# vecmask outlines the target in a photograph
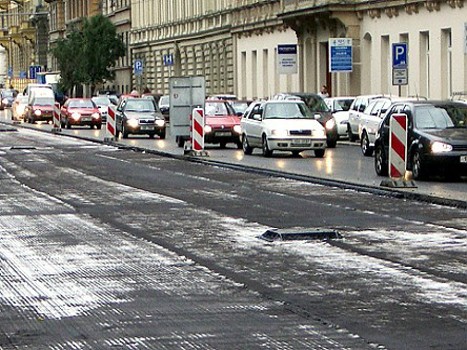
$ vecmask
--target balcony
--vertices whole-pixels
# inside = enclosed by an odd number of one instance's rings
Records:
[[[23,21],[20,26],[20,28],[19,32],[22,36],[24,38],[32,43],[34,43],[36,38],[36,31],[35,27],[33,27],[29,21]]]

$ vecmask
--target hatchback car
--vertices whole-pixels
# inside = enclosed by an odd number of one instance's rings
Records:
[[[220,148],[225,148],[227,143],[235,143],[238,148],[242,148],[242,145],[240,137],[241,133],[240,118],[232,107],[229,102],[221,100],[207,100],[205,103],[205,116],[204,139],[204,143],[220,144]]]
[[[122,99],[117,109],[116,118],[116,130],[117,138],[121,132],[123,138],[128,138],[129,134],[147,135],[151,138],[154,138],[157,133],[161,139],[165,139],[166,135],[166,124],[164,118],[154,103],[150,99],[142,98],[129,97]]]
[[[304,93],[299,92],[295,93],[281,93],[274,96],[272,100],[297,100],[297,98],[303,101],[313,113],[316,120],[325,128],[327,141],[327,147],[332,148],[336,147],[338,136],[337,123],[330,110],[320,95],[312,93]]]
[[[101,129],[102,123],[101,115],[97,106],[90,98],[69,98],[62,107],[60,113],[61,127],[69,129],[73,126],[90,126],[91,129],[95,127],[98,129]]]
[[[378,175],[388,175],[388,169],[390,129],[389,124],[392,115],[402,113],[408,116],[407,165],[407,170],[411,170],[414,179],[420,179],[439,174],[454,178],[467,175],[467,105],[459,102],[445,101],[419,101],[405,102],[401,101],[392,104],[381,124],[375,143],[375,170]]]
[[[55,99],[51,96],[43,96],[35,94],[30,95],[32,96],[28,96],[28,104],[26,108],[26,120],[30,123],[35,123],[39,121],[51,122],[53,119],[53,115],[55,104]]]
[[[169,121],[170,105],[169,101],[170,103],[169,95],[163,95],[159,100],[158,104],[160,111],[164,117],[167,123]]]
[[[251,154],[254,148],[261,148],[263,156],[267,157],[271,156],[274,150],[287,151],[291,151],[295,157],[301,152],[307,150],[314,150],[315,156],[320,158],[324,156],[326,145],[326,133],[324,128],[315,118],[314,112],[309,109],[303,101],[290,101],[284,100],[272,101],[261,101],[252,103],[245,113],[241,121],[242,133],[242,144],[243,152],[248,155]]]

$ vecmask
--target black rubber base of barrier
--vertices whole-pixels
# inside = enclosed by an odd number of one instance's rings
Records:
[[[400,180],[386,179],[381,182],[380,186],[382,187],[395,188],[418,188],[413,180],[405,181],[407,180]]]

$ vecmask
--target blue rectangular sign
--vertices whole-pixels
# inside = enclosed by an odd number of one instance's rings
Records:
[[[174,59],[173,54],[164,54],[163,57],[163,62],[164,66],[173,66],[174,64]]]
[[[407,51],[407,43],[394,43],[392,46],[392,56],[393,68],[405,68],[408,66]]]
[[[136,59],[134,62],[134,74],[137,75],[142,75],[143,71],[143,61],[140,59]]]
[[[336,72],[352,72],[353,59],[352,40],[351,38],[329,38],[329,72],[333,73]]]

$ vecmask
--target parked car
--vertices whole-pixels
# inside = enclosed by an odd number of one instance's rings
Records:
[[[64,104],[61,109],[60,116],[61,123],[61,127],[70,129],[73,126],[90,126],[91,129],[95,127],[98,129],[101,129],[102,123],[102,119],[98,108],[96,104],[89,98],[69,98]]]
[[[14,100],[15,100],[17,93],[17,91],[13,89],[5,89],[0,91],[0,110],[3,110],[12,106]]]
[[[252,103],[245,113],[241,121],[242,133],[242,144],[243,152],[248,155],[251,154],[254,148],[261,148],[263,156],[267,157],[271,156],[274,150],[287,151],[291,151],[295,157],[301,152],[307,150],[313,150],[316,157],[324,157],[326,145],[326,132],[324,127],[315,119],[315,113],[311,111],[303,101],[285,100],[272,100],[268,101],[260,101]]]
[[[336,147],[337,142],[338,138],[337,123],[330,110],[327,106],[323,99],[320,95],[312,93],[298,93],[281,93],[274,96],[271,100],[297,100],[297,98],[303,101],[309,108],[313,113],[315,118],[318,122],[322,124],[326,131],[327,147],[332,148]]]
[[[355,97],[345,96],[339,97],[329,97],[324,99],[324,101],[330,110],[333,116],[336,121],[338,137],[340,138],[344,138],[348,137],[347,130],[348,121],[349,117],[349,110],[351,105],[355,99]]]
[[[167,122],[169,121],[170,109],[170,103],[169,95],[163,95],[159,100],[158,105],[160,110],[166,121]]]
[[[17,121],[26,121],[27,110],[28,102],[28,96],[23,95],[21,94],[16,97],[13,103],[12,108],[12,120]]]
[[[206,100],[205,105],[205,116],[204,139],[205,143],[220,144],[220,148],[225,148],[227,143],[235,143],[240,150],[242,146],[240,137],[241,133],[240,118],[228,101],[220,100]]]
[[[440,174],[455,178],[467,175],[467,107],[465,103],[449,101],[401,101],[392,104],[381,124],[375,143],[375,168],[377,175],[388,175],[389,144],[390,134],[389,122],[392,115],[402,113],[406,114],[408,119],[407,166],[407,170],[411,170],[414,179],[421,179]]]
[[[238,100],[237,96],[233,94],[216,94],[208,97],[207,99],[212,100],[220,100],[229,101]]]
[[[99,110],[99,112],[101,116],[102,123],[106,122],[107,121],[108,109],[111,104],[112,106],[112,103],[108,96],[104,95],[99,95],[101,96],[96,96],[91,98]]]
[[[353,142],[357,140],[359,136],[358,130],[362,113],[363,113],[369,104],[371,100],[378,98],[382,98],[386,96],[380,94],[378,95],[361,95],[355,98],[349,109],[349,119],[348,123],[347,130],[349,141]]]
[[[165,139],[166,135],[166,124],[164,118],[159,110],[153,102],[149,99],[133,97],[123,98],[117,108],[116,119],[116,130],[117,138],[121,132],[123,138],[128,138],[129,134],[147,135],[151,138],[154,138],[157,133],[161,139]]]
[[[385,98],[378,98],[371,100],[364,112],[360,114],[358,129],[358,133],[360,141],[360,144],[363,155],[370,156],[373,154],[375,138],[380,125],[389,107],[394,100],[386,96]]]
[[[28,103],[26,109],[26,120],[30,123],[35,123],[38,121],[42,121],[51,122],[53,119],[53,113],[55,104],[55,100],[53,96],[44,96],[40,94],[31,94],[28,98]]]

